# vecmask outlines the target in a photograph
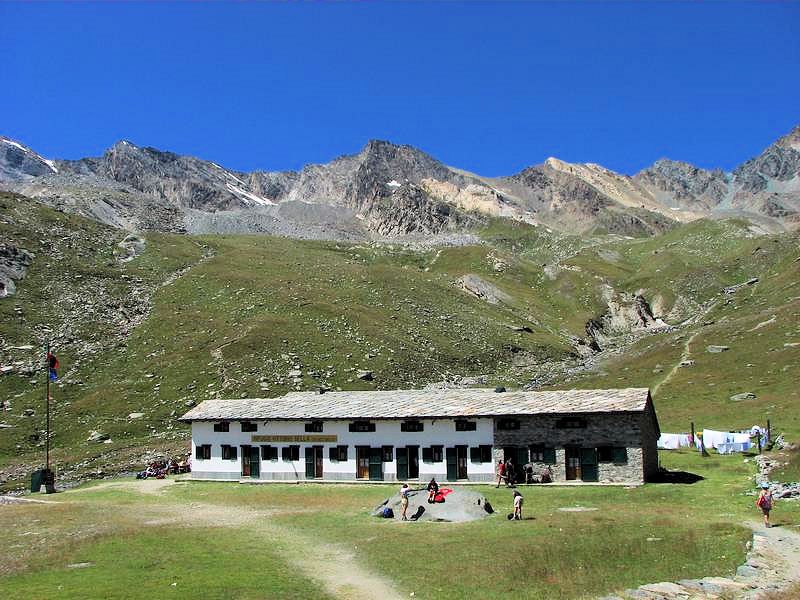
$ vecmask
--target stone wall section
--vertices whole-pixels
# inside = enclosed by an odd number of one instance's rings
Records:
[[[636,484],[643,483],[647,468],[652,468],[648,461],[652,460],[649,447],[654,451],[657,469],[657,453],[652,416],[641,413],[595,413],[580,415],[535,415],[519,417],[520,427],[516,430],[501,430],[497,427],[499,418],[495,420],[494,443],[495,468],[500,460],[505,459],[503,449],[508,446],[525,447],[537,444],[556,448],[556,463],[550,466],[555,483],[566,481],[566,467],[565,450],[566,446],[597,448],[603,446],[624,446],[627,450],[627,461],[624,465],[604,462],[598,464],[598,479],[600,483],[625,483]],[[561,429],[556,426],[558,420],[565,417],[572,418],[583,418],[586,422],[586,428]],[[545,463],[533,462],[535,474],[546,467]]]
[[[657,474],[659,467],[659,461],[657,445],[658,438],[660,437],[660,430],[652,401],[649,397],[644,412],[641,417],[642,421],[641,429],[642,433],[643,467],[645,480],[650,480]]]

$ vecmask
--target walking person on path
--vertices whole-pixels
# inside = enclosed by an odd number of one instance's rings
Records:
[[[497,470],[498,477],[496,487],[498,489],[501,482],[506,479],[506,468],[505,464],[503,460],[501,460],[498,465]]]
[[[756,502],[756,506],[760,509],[764,517],[765,528],[770,528],[769,515],[773,505],[773,497],[768,483],[762,483],[761,486],[762,489]]]
[[[520,492],[515,490],[513,494],[513,518],[516,520],[522,520],[522,515],[523,497]]]
[[[407,513],[409,502],[409,492],[411,491],[407,483],[403,483],[403,484],[400,490],[401,512],[401,521],[408,521]]]

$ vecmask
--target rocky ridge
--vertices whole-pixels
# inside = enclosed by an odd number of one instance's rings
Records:
[[[730,173],[698,168],[686,163],[664,159],[630,178],[595,164],[572,164],[553,158],[508,177],[486,178],[448,166],[414,147],[372,139],[358,154],[341,156],[326,164],[311,164],[298,171],[241,173],[210,162],[120,140],[101,156],[72,160],[48,160],[18,142],[0,136],[0,186],[120,228],[195,233],[263,233],[315,239],[394,239],[416,234],[435,236],[473,229],[489,217],[502,217],[577,233],[602,232],[644,236],[660,233],[679,223],[703,217],[747,216],[770,230],[800,227],[800,126]]]

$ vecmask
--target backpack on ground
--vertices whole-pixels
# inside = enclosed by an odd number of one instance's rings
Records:
[[[411,521],[416,521],[424,514],[425,510],[426,510],[424,506],[419,506],[415,512],[410,518]]]
[[[394,513],[392,509],[388,507],[385,507],[382,512],[382,517],[390,519],[394,518]]]

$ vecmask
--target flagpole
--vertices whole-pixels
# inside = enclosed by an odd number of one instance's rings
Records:
[[[51,348],[49,339],[47,343],[46,360],[46,440],[46,470],[49,474],[50,468],[50,352]]]

